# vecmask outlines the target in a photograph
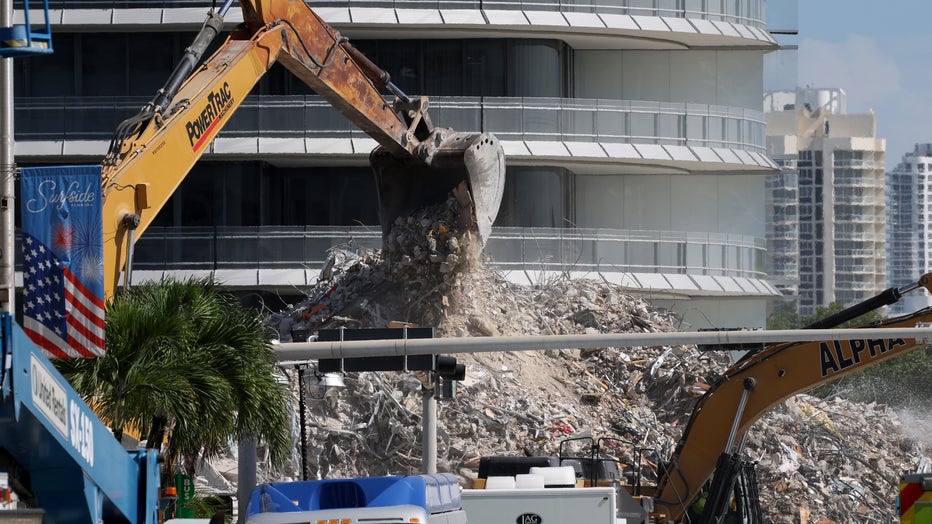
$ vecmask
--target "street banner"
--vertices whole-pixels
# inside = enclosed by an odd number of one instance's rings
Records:
[[[23,305],[24,331],[52,358],[101,356],[104,352],[104,310],[101,171],[100,165],[87,166],[62,166],[21,168],[22,245],[23,255]]]

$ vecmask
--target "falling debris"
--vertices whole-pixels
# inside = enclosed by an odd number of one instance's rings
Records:
[[[458,355],[468,366],[456,399],[441,403],[438,433],[438,469],[458,474],[466,487],[475,478],[479,457],[489,455],[557,454],[559,443],[570,436],[616,437],[631,444],[617,455],[630,466],[640,453],[645,483],[657,479],[653,468],[672,455],[696,401],[729,365],[726,354],[699,351],[693,346],[655,346]],[[517,286],[483,265],[467,234],[453,222],[455,200],[396,223],[383,252],[357,253],[334,249],[319,283],[307,292],[307,299],[274,317],[282,341],[306,337],[323,328],[384,327],[395,321],[436,328],[439,337],[465,337],[675,331],[678,320],[611,284],[598,280],[556,278],[536,286]],[[907,436],[898,415],[885,406],[797,395],[774,409],[751,428],[743,454],[757,464],[764,518],[777,523],[836,523],[895,522],[899,475],[929,467],[924,439]],[[307,409],[305,461],[309,478],[332,478],[421,472],[422,377],[409,373],[347,373],[343,389],[304,388]],[[293,471],[264,472],[269,478],[300,477],[297,459]],[[297,388],[296,373],[286,371]]]

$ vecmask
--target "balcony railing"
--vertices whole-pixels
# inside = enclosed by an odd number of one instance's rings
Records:
[[[503,270],[562,272],[641,272],[764,278],[763,265],[765,242],[755,237],[707,233],[614,230],[597,229],[495,228],[487,244],[487,251],[494,260],[493,266]],[[378,227],[301,227],[268,226],[247,228],[150,228],[136,243],[134,269],[168,271],[177,270],[274,269],[322,268],[329,249],[337,247],[357,252],[375,249],[381,246],[381,233]]]
[[[617,15],[682,18],[729,22],[765,29],[765,0],[741,0],[724,2],[705,0],[480,0],[312,0],[308,2],[311,7],[345,7],[448,10],[455,9],[477,9],[575,12]],[[49,0],[49,9],[110,9],[210,7],[214,3],[210,0]],[[14,7],[21,7],[22,0],[14,0]]]
[[[502,140],[588,142],[677,145],[730,148],[766,153],[765,124],[761,111],[713,105],[594,99],[480,97],[439,97],[431,100],[431,115],[436,124],[461,130],[479,130],[493,132]],[[15,99],[16,140],[108,140],[120,121],[132,115],[146,102],[145,98],[55,97],[51,98],[19,98]],[[240,106],[220,133],[220,137],[343,138],[364,138],[364,134],[320,97],[313,95],[291,96],[250,96]]]

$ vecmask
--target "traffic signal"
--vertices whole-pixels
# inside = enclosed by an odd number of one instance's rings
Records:
[[[435,355],[435,364],[434,371],[441,377],[451,380],[464,380],[466,368],[464,364],[458,363],[456,358],[454,357],[443,355]]]
[[[428,371],[433,373],[437,387],[435,396],[439,399],[455,398],[456,382],[465,379],[466,365],[458,362],[457,358],[445,355],[428,354],[422,355],[319,359],[317,371],[321,373],[334,373],[366,371]],[[434,328],[386,328],[364,329],[340,329],[323,329],[318,332],[318,340],[322,342],[385,339],[413,339],[434,338]]]

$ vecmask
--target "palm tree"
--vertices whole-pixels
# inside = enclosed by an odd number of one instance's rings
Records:
[[[137,286],[117,296],[106,307],[106,354],[99,358],[58,359],[55,364],[87,402],[96,408],[99,416],[119,435],[123,428],[135,427],[149,436],[149,446],[158,446],[167,430],[167,477],[172,478],[170,468],[183,456],[191,474],[197,460],[217,455],[233,440],[250,437],[267,446],[272,464],[282,464],[290,455],[289,413],[286,388],[276,379],[275,357],[265,323],[260,316],[241,307],[234,297],[222,292],[213,278],[181,280],[165,278],[159,282]]]

